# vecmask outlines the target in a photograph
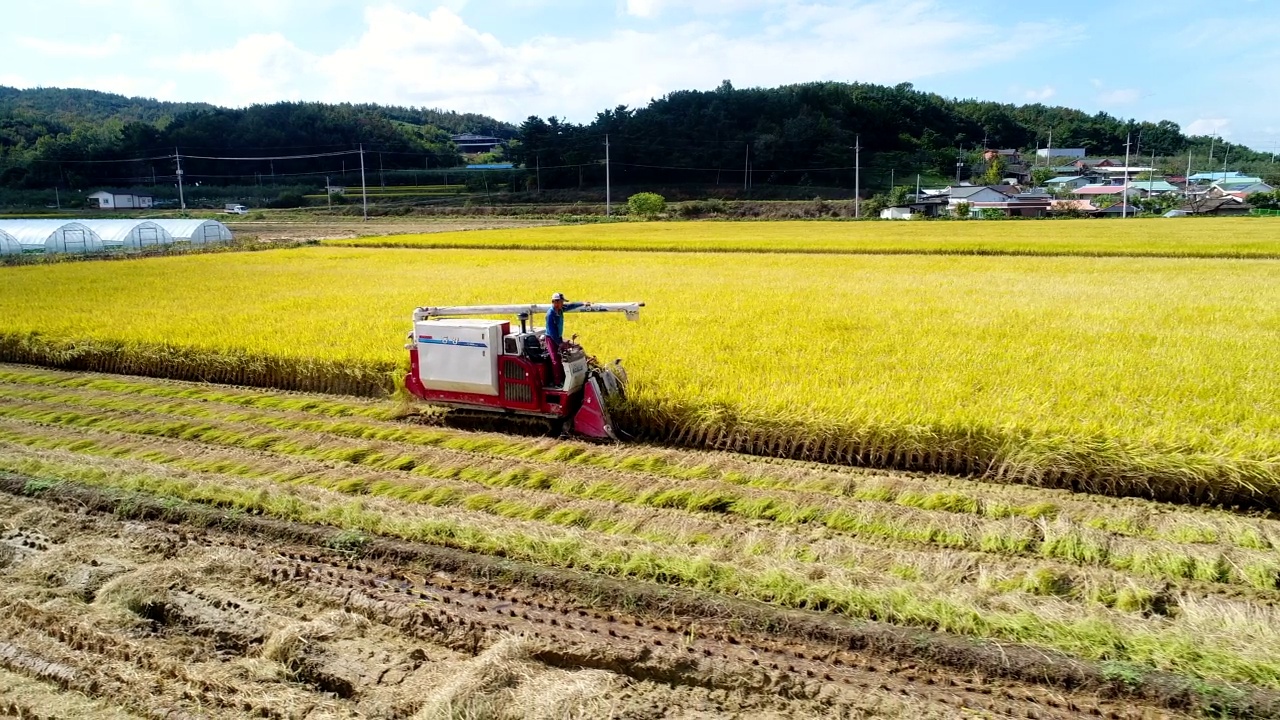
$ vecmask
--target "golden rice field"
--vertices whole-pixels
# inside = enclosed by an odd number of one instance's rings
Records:
[[[517,229],[480,233],[437,233],[336,240],[332,243],[353,246],[439,248],[532,249],[698,252],[747,252],[888,254],[901,253],[1025,255],[1057,255],[1280,258],[1280,224],[1270,217],[1144,219],[1112,223],[1093,219],[999,222],[910,221],[859,223],[810,221],[774,222],[623,223],[548,227],[533,232]]]
[[[1085,257],[627,252],[497,252],[492,249],[398,249],[323,247],[257,253],[159,258],[127,263],[75,263],[3,269],[0,359],[287,388],[374,394],[388,390],[405,361],[402,343],[416,305],[539,301],[558,290],[578,299],[648,302],[638,325],[610,316],[570,318],[568,329],[604,358],[623,357],[635,382],[621,421],[643,437],[668,442],[838,462],[979,474],[992,479],[1187,502],[1275,507],[1280,476],[1280,402],[1273,369],[1280,366],[1280,289],[1274,281],[1280,266],[1270,260]],[[544,238],[593,236],[626,248],[683,241],[698,247],[735,242],[743,249],[785,240],[798,248],[819,248],[850,233],[959,233],[973,243],[983,231],[1014,247],[1023,232],[1039,231],[1060,246],[1096,247],[1095,227],[1123,227],[1130,248],[1152,247],[1152,227],[1215,231],[1240,246],[1264,247],[1263,220],[1097,223],[638,224],[459,233],[451,237],[499,247],[513,237],[532,247],[556,246]],[[917,243],[962,242],[917,236]]]

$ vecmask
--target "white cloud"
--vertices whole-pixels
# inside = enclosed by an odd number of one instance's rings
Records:
[[[1135,102],[1142,96],[1140,90],[1129,88],[1123,88],[1104,91],[1099,93],[1097,97],[1097,102],[1105,106],[1129,104]]]
[[[1048,100],[1056,95],[1056,88],[1047,85],[1039,89],[1032,89],[1024,91],[1023,95],[1027,100],[1035,102],[1042,102]]]
[[[220,84],[211,87],[206,99],[212,102],[234,105],[301,99],[310,94],[306,86],[314,80],[314,66],[318,58],[301,50],[279,33],[248,35],[229,48],[198,53],[186,52],[173,59],[158,59],[153,63],[159,70],[170,66],[222,79]]]
[[[1231,120],[1224,118],[1203,118],[1195,120],[1185,128],[1185,132],[1189,135],[1207,135],[1216,134],[1224,136],[1229,136],[1231,132],[1229,128]]]
[[[481,112],[516,122],[533,113],[585,121],[601,110],[618,104],[639,105],[677,89],[716,87],[725,78],[742,87],[829,80],[895,83],[1003,63],[1030,52],[1044,27],[1003,28],[973,20],[933,0],[874,0],[847,7],[792,0],[711,0],[686,9],[703,17],[760,5],[767,30],[731,35],[718,20],[691,20],[642,31],[623,29],[587,38],[546,35],[509,43],[466,23],[455,11],[441,5],[425,15],[391,5],[365,9],[363,29],[347,45],[328,52],[306,52],[281,33],[254,34],[220,50],[184,53],[170,64],[203,77],[202,99],[233,105],[285,99],[396,103]],[[623,0],[627,13],[661,13],[666,0]],[[910,47],[911,62],[886,62],[884,58],[899,56]]]
[[[68,40],[57,40],[26,36],[16,38],[17,44],[28,49],[44,55],[56,57],[93,58],[104,58],[118,54],[124,45],[124,38],[119,34],[111,34],[99,42],[92,42]]]
[[[661,11],[661,0],[625,0],[625,13],[634,17],[647,18],[656,17]]]

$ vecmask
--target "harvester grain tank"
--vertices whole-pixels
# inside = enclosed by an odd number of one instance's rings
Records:
[[[562,346],[563,383],[556,384],[551,360],[543,343],[544,329],[531,327],[530,319],[546,313],[550,305],[512,305],[420,307],[413,312],[413,331],[409,334],[410,370],[404,382],[410,393],[432,404],[491,414],[542,418],[572,434],[587,438],[618,440],[618,434],[606,407],[609,399],[625,392],[626,376],[620,360],[602,365],[571,340]],[[644,302],[591,303],[564,312],[577,314],[619,312],[636,321]],[[516,316],[519,328],[513,330],[510,320],[481,319],[485,316]]]

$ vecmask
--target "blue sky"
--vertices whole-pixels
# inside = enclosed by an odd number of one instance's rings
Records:
[[[1197,134],[1214,132],[1264,151],[1280,147],[1280,100],[1274,68],[1280,67],[1280,2],[1261,0],[1148,2],[1073,0],[1042,4],[987,0],[869,0],[841,2],[798,0],[452,0],[359,3],[330,0],[288,0],[168,2],[164,0],[48,1],[7,5],[0,33],[0,85],[81,87],[168,100],[200,100],[233,106],[280,100],[369,101],[482,112],[517,123],[532,114],[588,121],[597,111],[620,104],[636,106],[676,89],[711,89],[727,78],[740,88],[820,80],[913,83],[917,88],[949,96],[1064,105],[1141,119],[1171,119]]]

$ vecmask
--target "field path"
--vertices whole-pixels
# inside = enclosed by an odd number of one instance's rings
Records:
[[[0,365],[0,714],[47,717],[709,717],[1174,717],[1197,710],[1271,716],[1275,709],[1271,632],[1227,615],[1265,622],[1280,602],[1273,540],[1280,543],[1280,523],[1264,518],[920,474],[877,472],[736,455],[645,446],[605,446],[422,426],[395,403]],[[1218,634],[1186,644],[1209,615]]]

